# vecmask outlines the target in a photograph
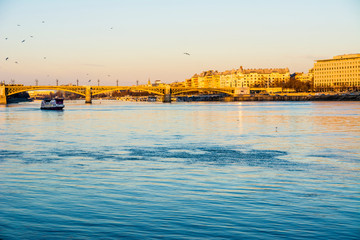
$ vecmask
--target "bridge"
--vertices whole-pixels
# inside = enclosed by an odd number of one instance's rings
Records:
[[[171,97],[177,95],[184,94],[192,92],[199,92],[206,91],[213,92],[224,93],[230,96],[235,96],[239,94],[236,88],[227,87],[225,88],[202,88],[180,87],[172,87],[168,85],[162,86],[34,86],[12,85],[0,85],[0,104],[7,104],[7,97],[15,94],[28,91],[41,90],[56,90],[75,93],[81,95],[85,97],[85,103],[92,103],[92,97],[101,94],[114,91],[128,90],[135,91],[142,91],[161,96],[163,102],[171,102]]]

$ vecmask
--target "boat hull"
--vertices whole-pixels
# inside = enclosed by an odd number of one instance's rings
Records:
[[[41,110],[62,110],[64,108],[63,99],[59,98],[54,98],[56,99],[44,99],[41,104]]]
[[[41,110],[63,110],[64,107],[41,107]]]

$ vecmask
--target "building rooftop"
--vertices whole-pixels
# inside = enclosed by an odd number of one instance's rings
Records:
[[[244,69],[243,72],[244,74],[253,73],[265,74],[278,73],[282,74],[289,73],[289,69],[287,68],[273,68],[275,69],[269,68],[271,69]]]
[[[332,59],[326,59],[316,60],[316,62],[329,61],[337,60],[342,59],[347,59],[360,58],[360,53],[355,53],[357,54],[347,54],[334,56]]]
[[[251,73],[266,74],[277,73],[284,74],[289,73],[289,69],[287,68],[280,68],[260,69],[243,69],[243,67],[241,65],[239,69],[226,70],[222,72],[215,71],[213,70],[203,71],[202,73],[198,74],[194,74],[192,78],[197,77],[202,77],[216,75],[222,75],[241,74],[247,74]]]
[[[355,58],[360,57],[360,54],[358,53],[356,54],[347,54],[335,56],[334,55],[333,59],[337,59],[348,58]]]

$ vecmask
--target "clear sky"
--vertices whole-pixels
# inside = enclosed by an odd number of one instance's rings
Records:
[[[18,84],[34,85],[37,78],[39,85],[55,84],[57,78],[60,84],[76,83],[79,78],[79,85],[87,84],[89,79],[94,86],[100,78],[100,85],[115,85],[118,78],[120,85],[146,84],[149,77],[151,81],[160,80],[167,83],[181,81],[205,70],[213,70],[224,71],[242,66],[246,68],[289,68],[291,72],[307,72],[316,59],[331,58],[336,55],[360,52],[360,0],[354,0],[220,0],[60,0],[0,0],[0,80],[9,83],[12,78]],[[183,53],[190,52],[190,56]]]

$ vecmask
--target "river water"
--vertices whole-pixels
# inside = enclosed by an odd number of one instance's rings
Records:
[[[340,239],[359,239],[360,235],[360,123],[360,102],[258,102],[206,103],[142,103],[107,101],[96,101],[91,105],[86,105],[81,101],[66,101],[65,111],[40,111],[40,102],[0,106],[0,239]]]

